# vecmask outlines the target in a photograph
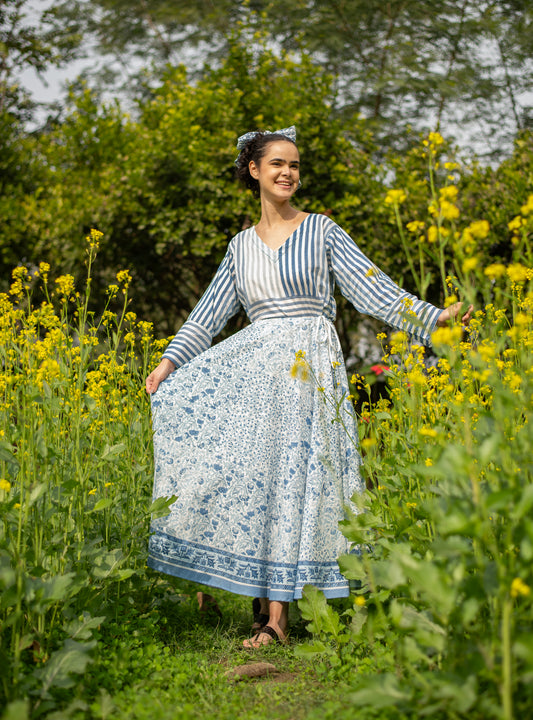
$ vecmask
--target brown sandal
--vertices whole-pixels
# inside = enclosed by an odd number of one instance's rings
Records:
[[[246,641],[248,644],[243,644],[243,648],[253,650],[270,645],[272,640],[276,643],[282,644],[286,644],[286,639],[280,637],[276,631],[269,625],[266,625],[258,631],[253,637]],[[258,639],[261,634],[267,634],[271,639],[268,641],[259,643]],[[258,643],[255,646],[254,643]]]

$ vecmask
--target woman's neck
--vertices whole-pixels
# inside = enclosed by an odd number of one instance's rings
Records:
[[[288,201],[281,204],[273,203],[262,198],[261,203],[261,217],[258,225],[265,228],[274,227],[286,222],[292,222],[301,212],[291,206]]]

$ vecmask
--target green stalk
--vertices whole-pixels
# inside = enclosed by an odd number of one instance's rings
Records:
[[[503,716],[504,720],[513,720],[512,693],[512,662],[511,639],[511,620],[512,602],[510,598],[506,597],[503,603],[501,628],[502,650],[502,686],[501,690],[503,709]]]
[[[411,252],[404,235],[398,203],[395,202],[393,206],[397,225],[405,255],[420,298],[424,299],[424,290],[422,286],[421,279],[416,271],[411,255]]]

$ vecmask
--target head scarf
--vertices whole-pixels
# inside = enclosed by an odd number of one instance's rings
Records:
[[[289,140],[295,143],[296,141],[296,129],[294,125],[287,128],[273,131],[263,131],[263,134],[272,134],[285,136]],[[239,155],[234,163],[237,163],[240,153],[247,143],[254,139],[261,131],[250,131],[238,138],[237,144],[237,148],[239,151]]]

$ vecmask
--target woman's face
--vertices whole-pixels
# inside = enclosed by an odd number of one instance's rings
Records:
[[[300,161],[298,149],[291,141],[275,141],[268,144],[265,149],[265,153],[258,164],[251,160],[249,167],[250,173],[259,183],[261,196],[269,196],[273,199],[282,200],[288,200],[298,187],[300,175],[299,171]]]

